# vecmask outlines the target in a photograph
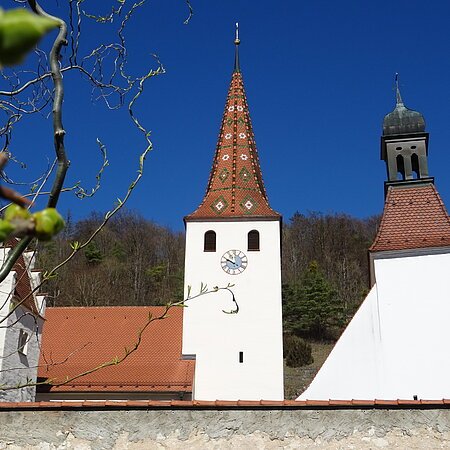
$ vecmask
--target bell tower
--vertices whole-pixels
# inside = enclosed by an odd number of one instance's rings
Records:
[[[395,109],[383,119],[382,158],[387,164],[388,179],[385,183],[385,205],[375,240],[369,250],[371,289],[309,387],[298,399],[303,400],[353,399],[388,400],[396,399],[419,400],[449,398],[450,360],[448,356],[448,343],[450,339],[450,329],[447,324],[450,311],[448,274],[450,270],[450,217],[428,171],[427,162],[428,140],[423,115],[405,107],[401,97],[397,78]]]
[[[199,207],[191,214],[186,216],[185,297],[195,294],[204,285],[221,287],[230,285],[240,311],[230,315],[230,310],[236,311],[230,297],[231,292],[223,291],[192,300],[184,310],[183,327],[183,354],[196,360],[194,387],[194,400],[283,400],[283,383],[282,319],[281,312],[281,216],[270,207],[265,190],[240,67],[238,50],[240,42],[236,26],[234,68],[223,115],[219,136],[205,195]]]
[[[381,140],[381,159],[386,162],[387,170],[387,179],[386,186],[399,184],[416,180],[432,182],[434,180],[428,176],[428,140],[429,136],[425,129],[425,123],[423,115],[416,111],[407,108],[404,104],[401,96],[398,79],[398,74],[396,74],[396,105],[394,110],[385,116],[383,123],[383,134]]]

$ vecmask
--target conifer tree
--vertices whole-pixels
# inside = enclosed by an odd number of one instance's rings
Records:
[[[286,286],[285,285],[283,295],[284,299],[284,309],[285,331],[299,336],[322,340],[331,338],[338,327],[343,326],[343,308],[341,303],[338,298],[337,293],[333,286],[329,283],[320,270],[316,261],[312,261],[307,269],[301,278],[300,283]]]

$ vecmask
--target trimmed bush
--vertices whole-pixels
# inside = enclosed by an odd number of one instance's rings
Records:
[[[312,350],[311,345],[302,339],[297,336],[290,334],[284,334],[283,344],[284,346],[283,353],[286,360],[286,365],[289,367],[299,367],[313,363]]]

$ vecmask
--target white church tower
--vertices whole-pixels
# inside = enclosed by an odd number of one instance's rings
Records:
[[[450,398],[450,359],[449,355],[450,329],[448,322],[450,311],[450,218],[428,172],[428,136],[422,114],[405,107],[397,85],[396,108],[384,118],[381,157],[386,163],[388,180],[385,184],[385,206],[378,233],[369,253],[371,265],[371,290],[308,389],[300,396],[300,400],[357,399],[410,400]]]
[[[202,284],[209,287],[233,285],[230,292],[225,290],[192,300],[184,310],[183,337],[183,356],[196,359],[193,398],[199,400],[283,400],[283,385],[282,316],[281,299],[281,216],[270,208],[263,183],[239,62],[238,52],[239,38],[236,32],[235,49],[235,65],[228,93],[217,146],[205,196],[197,210],[186,217],[185,296],[196,294]],[[237,303],[232,302],[232,293]]]

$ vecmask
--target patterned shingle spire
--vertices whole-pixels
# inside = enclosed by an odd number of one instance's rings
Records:
[[[193,219],[235,217],[271,217],[275,218],[280,217],[269,205],[262,178],[261,171],[244,88],[242,75],[239,65],[238,51],[239,39],[238,34],[236,34],[235,46],[236,44],[235,63],[224,112],[218,141],[206,193],[202,202],[196,211],[186,217],[187,220]]]

